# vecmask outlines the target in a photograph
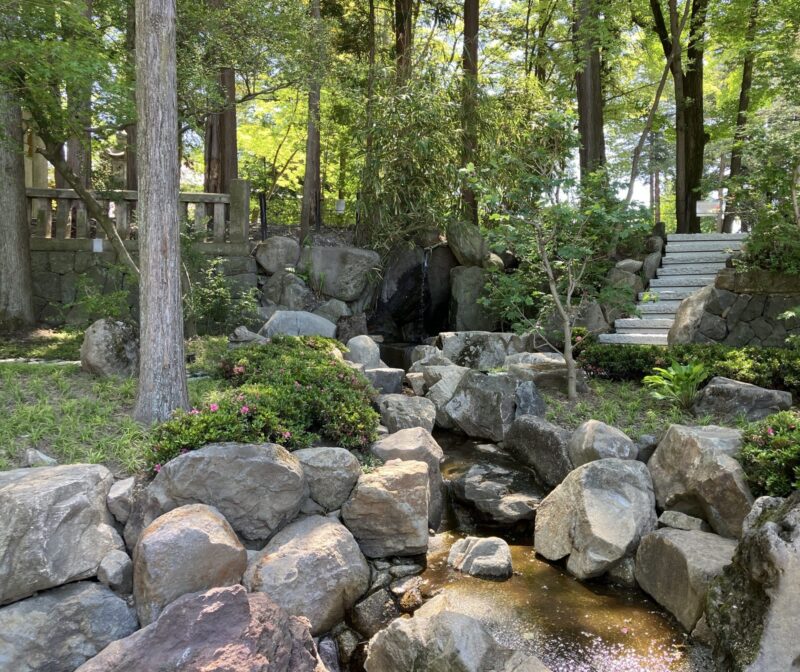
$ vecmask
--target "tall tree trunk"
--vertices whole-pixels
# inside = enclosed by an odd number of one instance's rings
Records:
[[[320,214],[319,210],[321,182],[320,173],[321,146],[319,125],[320,113],[321,79],[322,58],[317,58],[311,78],[309,89],[306,151],[300,224],[300,240],[302,245],[309,237],[311,230],[319,221]],[[319,31],[321,22],[320,7],[320,0],[312,0],[311,13],[315,31]]]
[[[464,38],[462,62],[463,75],[462,90],[462,113],[463,135],[461,158],[462,167],[477,163],[478,129],[477,104],[478,86],[478,75],[479,17],[480,13],[479,0],[464,0]],[[476,193],[471,187],[464,185],[461,191],[461,197],[465,220],[477,227],[479,223]]]
[[[138,191],[138,167],[136,154],[137,142],[137,125],[136,120],[125,126],[127,139],[126,154],[126,190]],[[126,57],[131,74],[135,74],[136,15],[135,8],[135,0],[127,0],[127,14],[125,43]],[[135,107],[135,88],[134,86],[133,101]]]
[[[179,179],[176,57],[176,0],[136,0],[137,117],[139,121],[138,155],[141,159],[139,199],[140,307],[140,359],[139,384],[134,415],[140,422],[149,423],[167,420],[175,409],[188,407],[181,294],[181,258],[179,240]]]
[[[742,150],[747,134],[747,126],[755,56],[753,45],[755,41],[760,4],[761,0],[753,0],[750,11],[746,33],[746,50],[743,65],[742,78],[729,172],[729,187],[727,205],[735,204],[732,208],[727,206],[723,222],[723,232],[731,233],[736,214],[736,183],[743,173]]]
[[[91,85],[83,87],[68,86],[66,93],[69,113],[79,126],[79,130],[77,134],[69,138],[66,145],[66,160],[72,172],[79,177],[82,183],[87,189],[91,189],[91,173],[92,167],[91,144]],[[83,13],[87,20],[91,20],[92,14],[92,0],[83,0],[84,4]],[[72,29],[68,26],[64,26],[65,38],[69,40]]]
[[[219,75],[219,85],[224,101],[223,109],[210,115],[206,121],[205,130],[205,162],[204,191],[211,193],[229,193],[231,180],[238,178],[237,131],[235,79],[235,71],[231,68],[223,68]]]
[[[606,162],[601,77],[601,57],[596,31],[600,20],[597,0],[574,0],[573,36],[577,65],[576,80],[578,115],[578,128],[581,141],[580,154],[580,166],[582,179],[604,166]]]
[[[31,326],[34,322],[30,250],[30,230],[27,219],[21,109],[18,103],[10,92],[0,89],[0,161],[0,178],[3,186],[0,190],[0,212],[4,213],[0,221],[0,331],[11,331]]]
[[[411,73],[414,21],[413,0],[395,0],[395,11],[394,15],[395,25],[395,49],[397,80],[399,84],[403,84]]]

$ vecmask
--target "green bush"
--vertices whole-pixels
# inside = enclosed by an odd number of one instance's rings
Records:
[[[232,385],[210,403],[189,412],[180,412],[153,431],[150,467],[162,464],[183,452],[198,448],[207,443],[223,441],[268,441],[278,443],[291,450],[309,445],[320,437],[351,450],[364,448],[376,439],[379,417],[370,404],[375,393],[365,378],[336,357],[333,341],[314,337],[277,337],[268,344],[239,349],[222,356],[217,373]]]
[[[800,349],[753,347],[733,348],[728,346],[696,344],[665,347],[654,345],[612,345],[589,343],[582,346],[578,359],[581,366],[592,376],[613,380],[640,380],[657,367],[666,367],[671,361],[702,364],[707,370],[710,377],[722,376],[772,389],[780,389],[792,392],[796,396],[800,395]]]
[[[786,497],[795,490],[800,489],[800,415],[792,411],[785,411],[773,415],[759,422],[751,424],[744,434],[744,444],[741,452],[740,459],[753,492],[757,496],[765,495]]]
[[[705,381],[708,375],[707,371],[702,364],[690,364],[682,365],[674,362],[667,368],[655,367],[654,374],[644,377],[643,382],[651,391],[652,396],[658,400],[664,400],[677,405],[684,410],[689,410],[694,401],[701,383]]]

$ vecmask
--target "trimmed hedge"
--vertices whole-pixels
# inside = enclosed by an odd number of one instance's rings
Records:
[[[583,344],[577,357],[579,364],[591,376],[613,380],[640,380],[651,373],[655,367],[668,367],[672,361],[684,364],[703,364],[708,372],[708,377],[721,376],[771,389],[790,391],[796,399],[800,398],[800,348],[781,348],[749,347],[735,348],[726,346],[698,344],[666,346],[648,345],[617,345],[593,343]]]

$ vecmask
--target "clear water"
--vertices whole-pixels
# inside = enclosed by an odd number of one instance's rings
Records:
[[[532,532],[518,529],[507,539],[511,545],[514,576],[506,582],[485,581],[462,575],[449,569],[446,564],[448,551],[453,542],[466,534],[461,517],[451,515],[433,542],[428,557],[428,568],[422,576],[426,593],[444,591],[460,611],[476,617],[488,626],[499,641],[513,649],[531,652],[538,656],[555,672],[706,672],[714,669],[707,648],[690,644],[678,625],[656,604],[640,591],[624,589],[601,582],[578,582],[561,567],[538,559],[531,544]],[[446,479],[456,478],[474,463],[515,464],[509,456],[479,448],[479,444],[453,435],[436,436],[447,457],[442,467]],[[486,534],[484,530],[469,528],[471,533]]]

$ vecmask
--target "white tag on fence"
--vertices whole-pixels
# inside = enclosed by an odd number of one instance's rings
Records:
[[[103,239],[94,238],[96,239],[92,239],[92,251],[95,253],[103,253]]]

